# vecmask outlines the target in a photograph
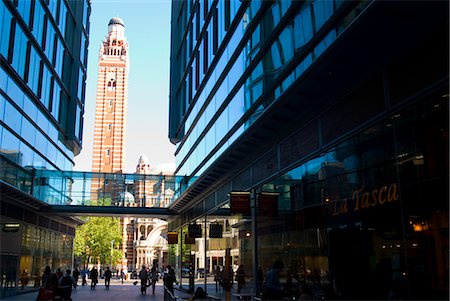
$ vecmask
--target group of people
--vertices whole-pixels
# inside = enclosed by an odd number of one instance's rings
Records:
[[[138,276],[141,282],[141,293],[146,295],[146,288],[150,286],[152,287],[152,294],[155,295],[155,289],[156,283],[159,279],[159,272],[157,264],[155,263],[150,270],[143,265],[141,270]],[[168,289],[173,293],[173,285],[176,281],[175,272],[169,264],[163,274],[163,278],[164,286]],[[133,283],[136,285],[138,282]]]
[[[55,272],[52,272],[50,266],[47,265],[42,276],[42,283],[37,300],[52,300],[54,299],[71,300],[72,290],[77,288],[79,276],[82,275],[82,286],[87,285],[87,278],[91,279],[91,290],[95,289],[98,282],[99,273],[95,265],[90,271],[86,268],[80,271],[77,266],[73,271],[67,269],[64,274],[59,267]],[[105,285],[106,289],[109,289],[112,273],[108,266],[103,274],[105,281]]]
[[[245,280],[246,275],[243,263],[237,269],[235,274],[230,266],[228,273],[225,273],[225,270],[220,268],[219,266],[216,266],[214,273],[214,280],[216,284],[216,293],[218,290],[218,285],[222,286],[226,290],[230,288],[234,285],[234,281],[238,282],[237,283],[237,293],[239,294],[246,284],[246,278]]]
[[[72,271],[69,269],[67,269],[64,274],[59,267],[55,272],[52,272],[50,266],[46,266],[46,267],[42,276],[42,284],[37,300],[51,300],[58,299],[67,300],[71,300],[72,289],[77,286],[76,285],[75,279],[72,275]],[[75,270],[74,272],[75,276],[76,274]]]

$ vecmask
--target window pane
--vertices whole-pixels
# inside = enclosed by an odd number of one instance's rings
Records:
[[[8,56],[8,49],[10,40],[11,20],[12,17],[9,11],[4,5],[0,5],[0,52],[6,59]]]

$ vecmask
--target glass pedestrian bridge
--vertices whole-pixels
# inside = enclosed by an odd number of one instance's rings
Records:
[[[183,177],[166,174],[141,174],[109,173],[70,171],[61,171],[30,168],[30,169],[4,164],[0,170],[0,179],[2,194],[10,192],[11,200],[20,191],[22,201],[28,197],[42,205],[40,210],[47,210],[53,214],[66,215],[108,215],[151,216],[163,218],[176,213],[168,208],[181,194],[188,186]]]

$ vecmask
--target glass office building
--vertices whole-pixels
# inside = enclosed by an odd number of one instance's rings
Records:
[[[16,288],[38,285],[38,278],[46,264],[55,269],[72,266],[72,244],[77,219],[50,217],[39,211],[44,205],[32,197],[33,191],[33,177],[36,170],[71,170],[74,164],[73,157],[81,151],[82,137],[89,30],[90,1],[48,0],[1,0],[0,7],[0,164],[2,240],[1,249],[1,297],[15,293]],[[18,282],[20,270],[21,275],[26,273],[28,281]],[[20,225],[15,231],[8,231],[10,223]]]
[[[281,259],[285,266],[279,277],[291,296],[298,296],[302,283],[310,287],[316,298],[383,299],[398,296],[405,299],[448,299],[449,262],[448,257],[448,179],[448,37],[448,2],[335,1],[226,1],[173,1],[172,8],[171,66],[169,140],[176,145],[176,175],[184,177],[176,200],[171,207],[180,214],[169,221],[169,230],[178,232],[178,242],[170,258],[182,277],[186,268],[205,269],[211,273],[217,266],[226,273],[242,263],[246,269],[246,292],[258,296],[264,286],[264,277],[274,262]],[[249,213],[237,213],[232,202],[237,194],[249,196]],[[193,236],[188,229],[194,222],[202,229]],[[222,235],[218,236],[210,225],[221,225]],[[192,287],[192,283],[182,278],[181,285]]]

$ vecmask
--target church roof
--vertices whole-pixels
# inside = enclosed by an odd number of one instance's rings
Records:
[[[113,17],[109,22],[108,26],[109,25],[118,24],[123,26],[124,28],[124,24],[123,20],[117,17]]]
[[[139,159],[138,164],[139,165],[145,164],[145,165],[149,164],[149,160],[148,157],[142,154]]]
[[[120,193],[119,198],[119,199],[121,202],[130,203],[134,203],[135,201],[135,199],[133,195],[127,191]]]

